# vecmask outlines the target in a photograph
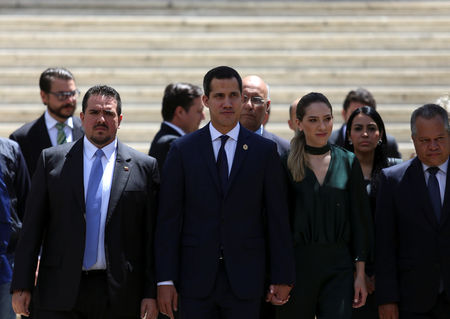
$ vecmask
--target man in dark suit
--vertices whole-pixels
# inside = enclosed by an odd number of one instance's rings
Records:
[[[450,175],[448,171],[450,148],[449,125],[447,112],[440,106],[433,104],[427,104],[415,110],[411,118],[412,137],[417,157],[398,165],[382,170],[376,213],[376,295],[381,319],[450,318]]]
[[[181,306],[180,311],[181,318],[258,318],[261,299],[264,289],[266,253],[269,259],[270,287],[267,299],[278,305],[286,303],[294,278],[294,264],[287,212],[287,205],[283,172],[275,143],[254,134],[241,126],[238,121],[242,107],[242,80],[234,69],[223,66],[210,70],[204,77],[204,105],[209,108],[211,122],[203,128],[174,142],[169,153],[163,170],[155,244],[155,253],[158,288],[158,303],[161,312],[172,316],[172,310],[177,308],[177,289],[180,293]]]
[[[31,296],[33,294],[33,317],[38,319],[93,318],[135,318],[139,316],[154,319],[157,315],[155,295],[156,289],[153,272],[152,248],[153,242],[153,220],[155,215],[157,190],[159,179],[156,160],[119,142],[115,135],[122,119],[120,95],[113,88],[106,86],[94,86],[88,90],[83,99],[83,109],[80,115],[86,135],[78,141],[43,150],[38,162],[27,203],[24,223],[15,258],[15,268],[11,288],[13,292],[13,308],[17,314],[28,315]],[[37,260],[41,248],[40,268],[35,288],[34,277]]]
[[[204,120],[203,104],[201,99],[202,91],[200,87],[187,83],[169,84],[165,89],[164,96],[162,102],[162,112],[163,122],[160,129],[155,136],[153,140],[149,151],[149,155],[156,158],[158,162],[158,166],[161,171],[172,142],[179,137],[197,130],[202,120]]]
[[[264,120],[270,109],[270,105],[271,101],[269,95],[269,89],[265,82],[260,77],[253,75],[245,77],[242,81],[243,91],[243,106],[239,121],[245,128],[270,140],[271,140],[277,144],[277,152],[281,155],[287,152],[290,147],[289,141],[277,136],[274,134],[267,131],[263,125]]]
[[[353,90],[348,93],[344,101],[343,106],[342,115],[344,122],[340,129],[333,131],[330,137],[329,142],[336,145],[343,147],[345,143],[346,127],[346,123],[355,109],[364,106],[369,106],[376,109],[376,102],[372,94],[367,90],[363,88],[358,88],[357,90]],[[386,133],[387,143],[387,156],[394,158],[401,158],[401,154],[398,150],[398,146],[396,141],[394,137]]]
[[[41,74],[39,83],[40,87],[40,94],[43,104],[47,106],[47,110],[37,119],[24,125],[15,131],[10,135],[10,139],[15,140],[20,146],[26,162],[30,176],[33,176],[40,153],[43,149],[60,144],[77,140],[83,135],[80,119],[73,117],[76,106],[77,98],[80,93],[75,84],[75,80],[71,72],[63,68],[48,68]]]

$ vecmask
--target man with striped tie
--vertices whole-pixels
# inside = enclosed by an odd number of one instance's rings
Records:
[[[26,162],[31,177],[34,173],[39,155],[43,149],[53,146],[77,140],[83,135],[83,131],[80,119],[73,116],[75,110],[77,105],[77,99],[80,93],[76,86],[74,77],[69,70],[62,68],[48,68],[41,74],[39,83],[41,100],[47,107],[46,111],[37,119],[31,122],[25,124],[10,135],[10,139],[15,140],[20,146]]]

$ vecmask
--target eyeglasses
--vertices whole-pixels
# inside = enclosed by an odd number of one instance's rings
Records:
[[[256,107],[263,106],[266,101],[262,98],[258,96],[254,96],[250,98],[248,96],[244,95],[243,98],[244,105],[246,103],[250,100],[251,104]]]
[[[68,98],[70,98],[72,97],[76,99],[80,94],[80,92],[77,88],[76,90],[63,92],[49,92],[49,94],[51,94],[55,96],[59,101],[64,101]]]

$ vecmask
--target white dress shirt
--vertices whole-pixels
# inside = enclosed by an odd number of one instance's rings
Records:
[[[58,129],[57,129],[55,124],[60,123],[52,117],[48,112],[48,110],[46,110],[44,116],[47,129],[50,139],[52,146],[54,146],[58,145],[57,143],[57,139]],[[72,134],[74,126],[73,123],[73,119],[74,118],[70,117],[64,122],[65,125],[64,130],[66,137],[66,142],[72,142],[73,140],[73,136]]]
[[[228,135],[229,137],[225,145],[225,151],[227,156],[228,168],[228,174],[230,174],[232,167],[234,157],[237,145],[238,135],[239,137],[240,126],[239,121],[236,126],[225,135]],[[220,136],[224,135],[214,128],[214,127],[210,121],[209,128],[213,147],[214,155],[217,162],[218,153],[220,149],[221,145],[221,141]]]
[[[116,159],[117,139],[102,148],[104,155],[101,159],[103,170],[103,175],[101,181],[102,196],[101,209],[101,215],[99,235],[97,258],[97,262],[88,270],[99,269],[106,269],[105,249],[104,245],[105,225],[107,214],[108,206],[115,163]],[[84,188],[84,194],[86,198],[90,172],[95,159],[95,152],[99,149],[94,145],[84,136],[83,145],[83,166]]]
[[[184,136],[186,133],[180,128],[172,123],[171,123],[167,121],[163,121],[163,123],[174,129],[176,131],[182,136]]]
[[[441,200],[441,205],[443,205],[445,193],[446,184],[446,180],[448,165],[448,160],[439,166],[438,165],[439,170],[436,174],[436,177],[439,184]],[[428,166],[423,163],[422,162],[423,170],[424,170],[425,178],[427,186],[428,186],[428,182],[430,174],[427,170],[430,166]]]

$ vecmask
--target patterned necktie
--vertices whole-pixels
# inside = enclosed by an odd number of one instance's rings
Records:
[[[95,154],[96,157],[92,166],[89,178],[86,199],[86,228],[85,249],[83,263],[84,269],[88,269],[96,263],[97,257],[99,234],[101,211],[102,192],[100,187],[103,173],[103,169],[101,159],[104,154],[102,150],[98,149]]]
[[[64,131],[65,125],[64,123],[59,123],[59,122],[55,125],[58,131],[57,134],[57,143],[58,145],[66,143],[66,136]]]
[[[440,189],[438,181],[436,177],[437,172],[439,171],[439,167],[430,167],[427,169],[429,173],[428,185],[428,189],[433,209],[439,224],[441,218],[442,202],[441,203]]]
[[[229,137],[228,135],[222,135],[221,137],[220,135],[221,142],[221,146],[218,153],[217,162],[217,167],[220,181],[222,189],[222,193],[224,194],[227,188],[228,184],[228,163],[226,153],[224,148],[227,141]]]

